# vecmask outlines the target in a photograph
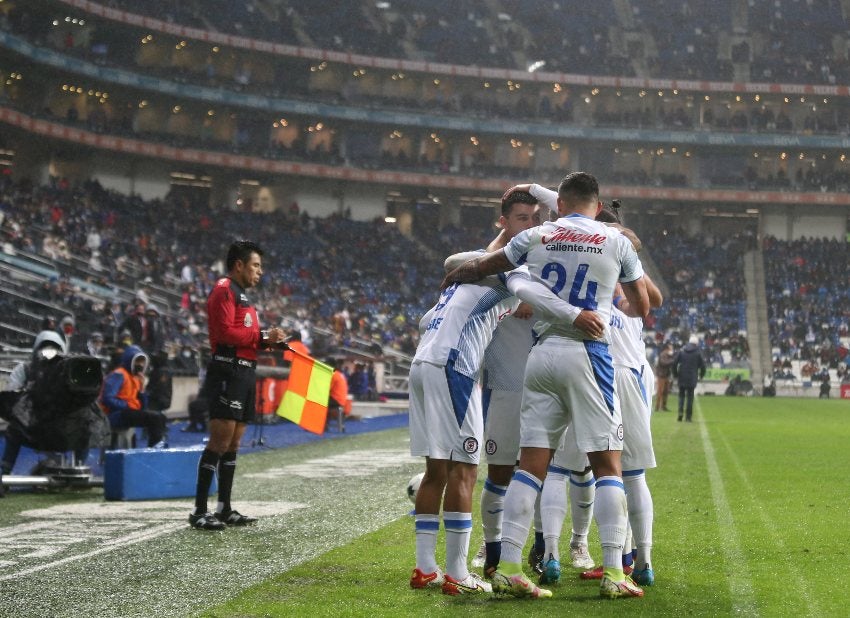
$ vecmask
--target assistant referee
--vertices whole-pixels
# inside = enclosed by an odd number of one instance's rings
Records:
[[[258,245],[250,241],[242,240],[233,243],[229,248],[226,260],[227,276],[218,280],[207,301],[208,327],[212,355],[200,394],[209,404],[210,424],[210,437],[199,461],[194,512],[189,515],[189,524],[196,529],[219,530],[227,526],[244,526],[255,522],[256,518],[246,516],[231,508],[231,494],[239,445],[247,424],[253,420],[255,413],[255,369],[258,348],[283,341],[285,337],[284,330],[276,327],[265,332],[261,331],[256,311],[249,301],[245,290],[258,285],[262,272],[262,251]],[[218,501],[215,513],[208,512],[207,499],[212,480],[218,471]]]

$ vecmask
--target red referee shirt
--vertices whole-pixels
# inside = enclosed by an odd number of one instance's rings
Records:
[[[209,296],[207,304],[209,339],[213,354],[241,358],[256,361],[257,355],[256,351],[260,341],[260,326],[255,308],[250,304],[244,289],[227,276],[218,281]]]

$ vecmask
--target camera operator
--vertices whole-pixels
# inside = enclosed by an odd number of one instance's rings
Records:
[[[101,412],[92,406],[101,382],[102,374],[96,361],[88,357],[65,358],[65,339],[53,329],[39,332],[34,342],[31,361],[18,364],[11,373],[9,383],[10,398],[4,397],[3,416],[9,420],[0,474],[9,474],[13,469],[22,444],[38,450],[60,450],[73,449],[77,462],[85,462],[92,436],[100,438],[104,424]],[[68,388],[68,376],[72,375],[78,387]]]

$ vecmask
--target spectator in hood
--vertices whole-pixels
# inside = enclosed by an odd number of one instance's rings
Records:
[[[130,427],[145,427],[148,437],[148,447],[166,447],[164,440],[166,427],[166,418],[164,413],[148,410],[144,376],[148,366],[148,357],[138,346],[132,345],[125,349],[121,359],[121,364],[105,378],[101,400],[102,407],[107,415],[113,431],[126,429]]]

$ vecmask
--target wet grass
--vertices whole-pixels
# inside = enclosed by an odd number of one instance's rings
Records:
[[[566,572],[552,599],[538,602],[473,598],[450,598],[435,592],[409,590],[407,583],[414,556],[412,518],[405,517],[254,586],[224,604],[201,614],[210,617],[252,616],[436,616],[465,614],[495,616],[538,615],[609,616],[622,611],[634,616],[722,616],[726,615],[797,616],[845,615],[850,595],[844,594],[838,576],[850,508],[846,495],[846,445],[850,436],[850,404],[845,401],[703,397],[694,423],[676,423],[675,413],[657,413],[652,419],[659,467],[647,473],[655,504],[654,562],[657,585],[647,589],[645,598],[612,602],[599,599],[596,586]],[[470,552],[475,552],[481,537],[476,526]],[[591,552],[599,559],[599,550],[592,538]],[[407,479],[398,477],[400,493]]]

